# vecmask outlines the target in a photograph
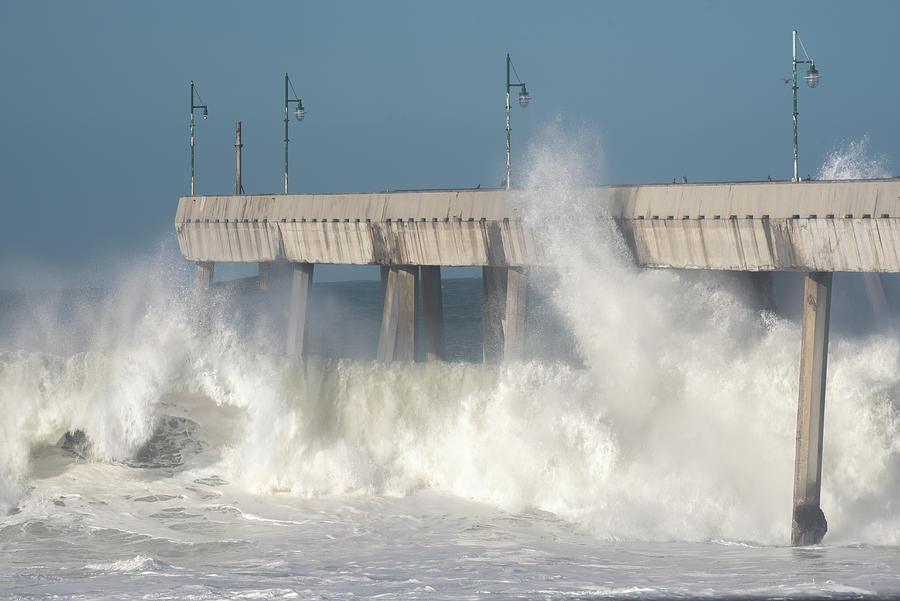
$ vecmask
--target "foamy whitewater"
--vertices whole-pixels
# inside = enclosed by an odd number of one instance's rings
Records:
[[[87,599],[321,599],[354,598],[509,599],[900,596],[900,345],[893,314],[875,321],[857,276],[837,274],[828,374],[822,505],[830,526],[823,546],[789,548],[799,352],[799,275],[785,274],[775,279],[778,315],[755,307],[749,282],[741,275],[638,270],[609,217],[578,194],[579,186],[603,180],[583,160],[598,150],[551,131],[531,154],[528,219],[540,224],[558,271],[533,271],[536,291],[529,343],[534,360],[498,366],[480,365],[480,283],[477,279],[444,280],[450,363],[383,364],[372,361],[380,314],[378,281],[318,286],[311,308],[308,344],[317,355],[299,363],[282,357],[281,308],[273,295],[217,289],[206,301],[169,282],[183,279],[184,261],[157,259],[112,289],[2,294],[0,313],[0,597]]]

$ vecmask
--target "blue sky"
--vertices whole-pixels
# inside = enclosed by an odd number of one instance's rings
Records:
[[[868,134],[871,154],[884,160],[891,173],[900,174],[900,84],[898,77],[900,2],[542,2],[525,0],[480,2],[158,2],[5,0],[0,7],[2,175],[5,214],[0,242],[0,276],[6,287],[98,282],[125,263],[145,260],[175,246],[173,221],[177,198],[189,191],[188,82],[194,79],[210,114],[196,126],[197,193],[229,193],[234,183],[234,124],[243,121],[243,184],[248,193],[278,192],[283,186],[283,75],[288,72],[309,113],[305,121],[291,123],[291,192],[328,192],[499,185],[505,170],[505,55],[508,51],[534,99],[528,109],[513,107],[513,167],[527,165],[526,151],[554,121],[573,135],[588,135],[604,152],[588,158],[606,183],[666,182],[684,173],[692,182],[790,178],[792,166],[791,92],[780,78],[790,76],[791,30],[796,27],[823,77],[818,89],[800,89],[800,171],[814,174],[829,151]],[[358,271],[332,271],[328,277],[357,276]]]

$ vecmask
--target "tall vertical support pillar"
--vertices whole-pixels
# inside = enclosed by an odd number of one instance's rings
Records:
[[[384,282],[383,313],[377,355],[379,361],[389,362],[393,360],[410,361],[415,360],[415,295],[418,266],[390,266],[387,271],[387,278]]]
[[[421,279],[423,306],[424,335],[425,357],[426,361],[440,361],[446,359],[444,337],[444,325],[442,301],[441,274],[439,266],[421,266]]]
[[[502,321],[505,316],[507,277],[507,268],[501,267],[484,266],[482,278],[482,322],[483,344],[483,363],[500,363],[503,359],[503,349],[504,341]]]
[[[258,262],[258,273],[256,283],[256,289],[263,291],[268,291],[269,287],[269,281],[271,269],[271,264],[268,262]]]
[[[291,285],[286,347],[287,356],[298,358],[303,357],[305,327],[307,319],[309,299],[309,294],[313,276],[314,265],[310,263],[291,263]]]
[[[483,271],[483,300],[482,304],[483,336],[483,359],[485,363],[498,363],[504,360],[520,360],[524,358],[527,279],[521,267],[502,267],[484,266]]]
[[[211,261],[198,261],[195,263],[194,280],[193,287],[195,292],[205,292],[210,288],[213,278],[215,264]]]
[[[525,353],[525,345],[526,327],[525,322],[527,306],[527,280],[523,267],[510,267],[507,271],[507,285],[505,318],[503,322],[504,338],[504,356],[506,360],[520,361],[524,359]]]
[[[823,437],[830,307],[833,274],[829,272],[812,272],[805,275],[797,427],[791,544],[795,547],[820,543],[827,530],[827,522],[820,506]]]

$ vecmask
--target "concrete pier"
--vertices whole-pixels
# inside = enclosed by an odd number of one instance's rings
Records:
[[[411,361],[415,360],[415,295],[418,266],[392,266],[387,269],[387,277],[384,283],[383,312],[377,355],[377,360],[387,362],[394,360]]]
[[[827,523],[820,507],[823,438],[831,291],[833,274],[829,272],[811,272],[805,276],[799,389],[791,543],[795,546],[819,544],[827,530]]]
[[[521,268],[485,266],[483,270],[482,324],[483,338],[483,359],[485,363],[497,363],[507,360],[521,360],[524,356],[524,349],[527,281]]]
[[[303,356],[303,348],[309,301],[309,294],[313,276],[314,265],[309,263],[291,263],[291,281],[287,337],[287,356],[299,358]]]
[[[421,284],[423,307],[424,337],[424,349],[426,361],[446,360],[444,336],[444,327],[441,272],[439,266],[423,266],[420,268],[421,274]]]

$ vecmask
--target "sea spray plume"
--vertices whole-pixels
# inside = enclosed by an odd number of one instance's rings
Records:
[[[825,161],[816,174],[817,179],[824,180],[865,179],[887,178],[891,176],[888,166],[887,158],[883,156],[874,157],[869,155],[870,138],[868,133],[861,138],[847,141],[842,147],[834,149],[827,155]]]
[[[608,421],[618,448],[617,468],[607,482],[584,483],[595,495],[591,504],[583,508],[584,520],[606,535],[645,538],[682,538],[727,537],[754,540],[777,540],[783,503],[788,503],[791,477],[795,383],[783,373],[795,364],[796,350],[785,342],[797,333],[795,326],[768,315],[766,320],[742,301],[736,278],[637,269],[608,210],[595,204],[585,191],[587,162],[595,158],[579,153],[580,148],[595,146],[566,135],[557,122],[532,150],[528,183],[529,222],[538,229],[550,263],[559,270],[558,287],[552,296],[576,335],[591,381],[593,410]],[[758,372],[780,374],[774,382],[759,379]]]
[[[580,135],[566,136],[556,124],[531,150],[532,170],[526,197],[529,202],[529,222],[538,229],[550,262],[559,268],[553,298],[575,332],[587,370],[588,388],[580,398],[610,429],[617,459],[604,478],[583,483],[583,493],[574,496],[578,519],[603,537],[700,539],[717,538],[783,543],[788,535],[795,434],[799,324],[746,306],[739,276],[635,268],[609,215],[582,192],[586,180],[578,151]],[[885,336],[850,342],[833,337],[829,360],[829,397],[826,424],[823,506],[831,517],[831,539],[895,542],[900,536],[900,522],[891,500],[900,490],[898,476],[898,344]]]
[[[701,540],[714,537],[780,541],[782,506],[771,499],[773,489],[789,500],[790,460],[764,470],[775,456],[785,459],[792,447],[794,403],[757,414],[760,397],[790,398],[778,388],[797,379],[777,372],[795,363],[771,359],[776,383],[758,377],[757,364],[728,369],[721,342],[693,358],[692,327],[716,325],[717,337],[743,339],[747,328],[764,342],[755,351],[766,358],[784,353],[782,322],[757,324],[758,314],[741,307],[725,283],[709,278],[680,278],[668,273],[646,274],[633,267],[610,219],[593,229],[593,208],[583,199],[579,210],[585,224],[570,219],[559,237],[567,241],[551,250],[559,260],[571,260],[552,294],[578,334],[588,370],[577,370],[561,364],[535,362],[494,366],[455,364],[383,364],[350,361],[283,363],[223,337],[201,357],[202,389],[219,403],[247,407],[244,436],[215,468],[254,491],[290,491],[296,494],[405,494],[425,486],[467,497],[488,500],[512,511],[543,510],[584,525],[603,538]],[[578,200],[577,185],[564,190],[546,185],[533,188],[547,206],[547,219],[563,213],[559,198]],[[577,183],[580,163],[577,152],[564,153],[566,167],[558,181]],[[608,311],[598,325],[592,309]],[[771,445],[772,429],[780,443]],[[737,377],[723,382],[723,372]],[[675,332],[655,331],[671,325]]]
[[[47,351],[5,352],[0,359],[0,428],[3,434],[0,450],[0,480],[6,492],[0,502],[13,504],[27,474],[30,450],[42,445],[54,445],[66,432],[83,431],[90,440],[91,460],[125,460],[152,435],[162,394],[184,384],[197,337],[180,290],[169,286],[173,271],[150,258],[142,266],[136,265],[112,288],[94,302],[68,307],[66,311],[48,310],[39,302],[34,314],[53,321],[45,324]],[[69,355],[54,353],[55,343],[67,350],[71,344],[70,329],[81,329],[86,322],[92,324],[91,336],[76,336],[82,350]],[[19,326],[24,329],[35,327],[34,323],[23,316]],[[57,295],[46,300],[51,306],[60,300]]]
[[[829,348],[828,387],[826,402],[822,505],[829,517],[829,541],[858,541],[895,545],[900,543],[900,516],[896,500],[900,491],[900,358],[900,339],[878,335],[861,339],[833,339]]]

